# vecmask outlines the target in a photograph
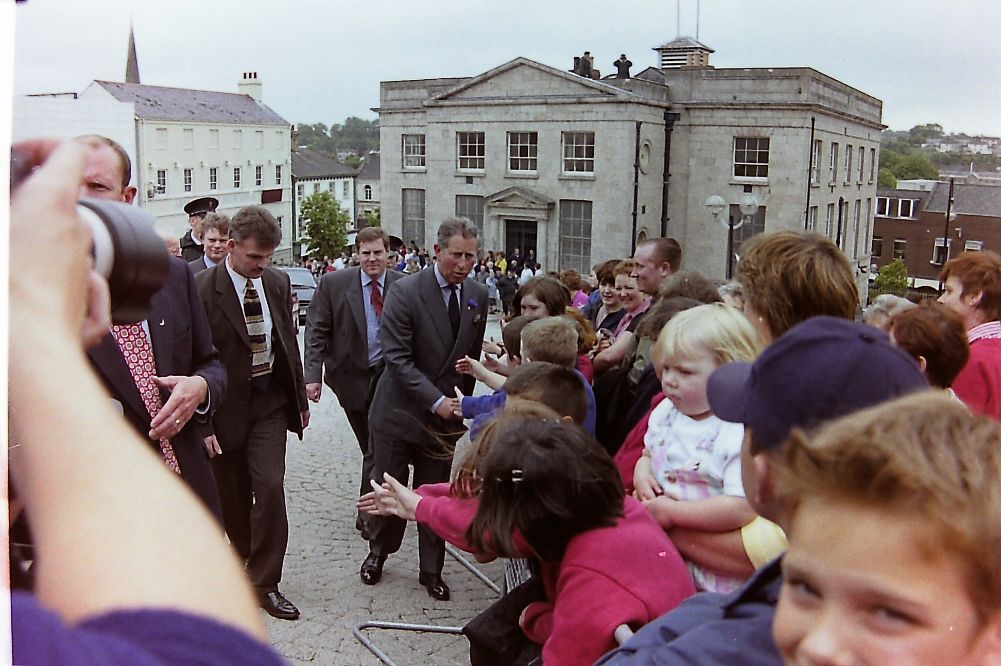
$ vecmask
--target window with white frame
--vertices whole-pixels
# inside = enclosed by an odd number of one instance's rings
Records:
[[[193,149],[193,133],[194,135],[193,129],[182,129],[182,144],[184,149]]]
[[[825,225],[825,234],[828,238],[833,240],[834,228],[834,216],[835,204],[832,203],[827,205]]]
[[[233,140],[233,149],[242,149],[242,130],[238,129],[234,129],[232,134]]]
[[[878,258],[882,257],[883,239],[879,236],[873,236],[871,244],[871,254],[873,258]]]
[[[210,149],[219,149],[219,129],[210,129],[209,132],[208,145]]]
[[[592,206],[592,202],[585,200],[559,200],[559,249],[558,266],[559,270],[574,269],[587,274],[591,266]]]
[[[966,240],[964,246],[964,251],[971,252],[979,252],[983,250],[983,241],[973,240]]]
[[[426,169],[426,146],[424,134],[402,134],[402,158],[403,168],[408,169]]]
[[[865,150],[864,146],[859,146],[858,149],[857,180],[858,183],[862,183],[864,178],[864,168]]]
[[[263,130],[255,131],[255,147],[261,151],[264,147],[264,134]]]
[[[349,198],[349,193],[350,181],[346,180],[342,182],[342,198]]]
[[[233,170],[233,187],[236,189],[240,188],[241,184],[241,168],[236,166]]]
[[[189,168],[185,168],[183,171],[183,180],[184,192],[188,193],[192,191],[193,171]]]
[[[457,169],[465,171],[483,171],[485,167],[485,132],[456,132],[456,141]]]
[[[595,136],[594,132],[562,132],[563,154],[563,172],[570,174],[594,174]]]
[[[808,213],[807,224],[807,229],[811,231],[816,231],[819,209],[818,211],[818,206],[811,206]]]
[[[282,185],[282,165],[276,165],[275,170],[275,185]]]
[[[867,197],[866,202],[865,218],[864,223],[865,230],[863,238],[863,246],[868,238],[870,237],[870,232],[872,228],[873,219],[872,210],[872,199]]]
[[[537,173],[538,148],[538,132],[507,132],[508,158],[508,171],[515,173]]]
[[[424,246],[425,240],[425,189],[403,188],[402,193],[402,237],[405,243],[416,242],[418,246]]]
[[[903,218],[914,219],[917,217],[917,205],[920,200],[914,199],[899,199],[899,217]]]
[[[315,182],[314,184],[313,182],[313,194],[316,194],[320,192],[321,185],[319,182]]]
[[[948,251],[951,247],[952,242],[951,238],[947,246],[945,239],[941,237],[937,237],[934,243],[933,254],[930,263],[934,265],[943,265],[948,259]]]
[[[876,215],[879,216],[884,217],[888,216],[889,210],[889,197],[877,197]]]
[[[304,186],[302,183],[298,183],[300,184],[297,184],[297,197],[301,200],[304,196]]]
[[[168,146],[168,132],[167,128],[156,128],[155,130],[157,149],[166,149]]]
[[[484,213],[484,198],[481,196],[465,195],[456,195],[455,202],[455,212],[456,216],[466,218],[473,222],[481,235],[483,231]]]
[[[820,163],[822,151],[822,140],[818,139],[814,141],[812,152],[811,163],[810,180],[811,184],[819,184]]]
[[[216,190],[218,185],[218,169],[215,167],[211,167],[209,170],[209,190]]]
[[[853,153],[853,145],[847,144],[845,151],[845,160],[844,177],[846,183],[850,182],[852,175]]]
[[[756,179],[762,180],[767,178],[768,174],[770,139],[757,137],[734,137],[733,167],[733,178]]]
[[[166,180],[167,182],[166,170],[157,170],[156,175],[156,181],[155,192],[158,194],[166,194]]]
[[[839,144],[832,141],[829,164],[829,179],[831,183],[836,182],[838,175],[839,153]]]
[[[869,175],[868,180],[871,184],[875,179],[876,170],[877,166],[876,148],[870,148]]]
[[[255,168],[255,186],[262,186],[263,176],[263,169],[262,165],[257,165]]]
[[[906,249],[907,241],[904,239],[894,239],[893,244],[893,254],[892,258],[895,259],[906,260]]]
[[[856,257],[859,256],[860,247],[864,247],[864,229],[861,218],[861,208],[862,202],[860,199],[855,201],[854,208],[854,214],[853,218],[854,226],[854,240],[852,257]]]
[[[370,185],[366,184],[363,189],[363,194],[364,200],[368,201],[372,201],[373,191]]]

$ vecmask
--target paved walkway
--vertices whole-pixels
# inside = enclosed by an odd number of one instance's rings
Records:
[[[286,489],[291,538],[284,568],[283,592],[303,613],[299,621],[289,622],[266,617],[273,645],[294,664],[368,665],[380,663],[352,635],[353,627],[369,619],[436,625],[462,625],[497,598],[496,594],[448,555],[442,575],[451,588],[451,602],[434,601],[417,582],[417,542],[415,526],[410,525],[401,551],[387,560],[382,581],[377,586],[364,586],[357,572],[369,549],[354,528],[356,497],[362,459],[350,427],[332,391],[324,385],[320,404],[311,406],[311,423],[302,442],[290,436],[287,458]],[[399,664],[468,664],[468,646],[465,637],[367,630],[374,642]],[[502,579],[501,567],[497,562],[479,567],[497,583]],[[489,321],[487,337],[500,338],[497,321]]]

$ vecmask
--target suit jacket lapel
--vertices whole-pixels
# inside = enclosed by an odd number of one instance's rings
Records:
[[[175,374],[175,368],[171,367],[169,360],[173,357],[170,347],[173,341],[173,322],[170,309],[167,305],[167,299],[164,293],[164,289],[160,289],[151,299],[151,308],[148,325],[152,348],[156,365],[157,376],[165,376]]]
[[[149,414],[122,353],[113,336],[109,333],[97,346],[90,349],[87,353],[95,368],[104,378],[106,382],[122,401],[124,409],[128,409],[149,422]]]
[[[347,301],[357,329],[359,338],[365,346],[366,352],[368,343],[367,324],[364,305],[364,290],[361,285],[361,273],[360,269],[348,269],[356,272],[353,278],[349,280],[350,283],[344,296]]]
[[[250,346],[249,335],[241,303],[238,299],[233,284],[226,267],[221,263],[211,270],[215,270],[215,289],[219,302],[219,307],[236,330],[249,350]]]
[[[272,322],[272,347],[280,349],[284,354],[287,350],[285,337],[284,339],[285,330],[280,324],[279,320],[282,310],[287,304],[283,296],[279,280],[280,279],[267,268],[262,276],[262,282]],[[244,318],[244,332],[247,333],[248,345],[249,347],[249,337]]]
[[[452,330],[444,300],[433,269],[428,269],[418,274],[422,282],[420,292],[426,310],[430,316],[438,332],[437,339],[446,355],[453,347],[449,343],[452,339]]]

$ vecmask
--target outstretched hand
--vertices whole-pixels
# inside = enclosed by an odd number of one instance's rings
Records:
[[[395,516],[407,520],[416,520],[416,508],[423,497],[402,484],[386,472],[384,476],[385,481],[381,486],[374,480],[369,481],[374,491],[361,496],[357,503],[357,508],[368,513],[385,516]]]

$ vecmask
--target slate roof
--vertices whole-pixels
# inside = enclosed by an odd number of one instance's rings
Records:
[[[963,184],[956,183],[954,197],[955,197],[954,212],[958,215],[970,215],[1001,218],[1001,186],[993,185]],[[945,213],[947,203],[949,187],[948,183],[939,183],[935,187],[931,195],[924,206],[924,210],[930,212]]]
[[[335,159],[315,150],[303,147],[292,153],[292,174],[295,179],[300,180],[339,177],[348,177],[357,175],[357,171],[351,167],[340,162]]]
[[[357,176],[359,180],[380,181],[380,154],[376,153],[367,155]]]
[[[654,50],[667,49],[688,49],[695,48],[705,50],[711,53],[716,51],[711,48],[701,43],[690,37],[684,36],[680,36],[672,41],[661,45],[654,48]]]
[[[291,125],[287,121],[265,105],[244,94],[228,93],[105,81],[94,81],[119,101],[133,103],[138,118],[152,120],[245,124]]]

